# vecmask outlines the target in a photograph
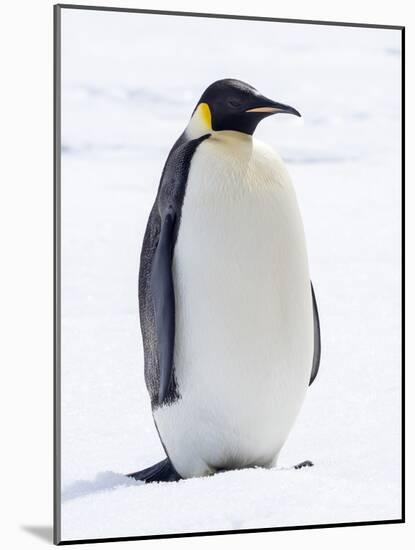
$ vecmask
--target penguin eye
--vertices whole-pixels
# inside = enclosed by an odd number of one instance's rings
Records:
[[[241,106],[241,102],[236,99],[232,98],[228,100],[228,105],[234,108],[240,107]]]

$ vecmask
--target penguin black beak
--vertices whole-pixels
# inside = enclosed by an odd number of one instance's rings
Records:
[[[301,114],[294,108],[288,105],[272,101],[264,97],[258,100],[258,106],[245,110],[246,113],[264,113],[264,116],[271,115],[269,114],[284,113],[291,114],[296,116],[301,117]],[[263,99],[263,101],[260,100]]]

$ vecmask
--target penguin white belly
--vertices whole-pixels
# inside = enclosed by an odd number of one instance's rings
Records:
[[[200,145],[192,159],[173,260],[173,271],[176,307],[176,326],[174,360],[175,376],[181,398],[172,404],[155,410],[154,417],[162,440],[173,465],[182,477],[205,475],[219,470],[252,466],[273,466],[293,424],[305,395],[311,373],[313,350],[313,320],[310,281],[303,228],[294,192],[287,173],[279,157],[265,145],[241,133],[224,131],[216,133]]]

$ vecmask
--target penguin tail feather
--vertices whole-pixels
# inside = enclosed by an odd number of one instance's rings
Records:
[[[127,474],[127,477],[133,478],[138,481],[144,481],[145,483],[158,482],[164,482],[177,481],[183,478],[177,473],[168,457],[166,459],[154,465],[142,470],[138,471],[134,473]]]

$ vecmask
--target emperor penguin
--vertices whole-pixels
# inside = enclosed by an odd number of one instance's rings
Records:
[[[145,379],[151,402],[153,416],[166,458],[153,466],[128,475],[144,482],[168,481],[205,476],[228,470],[256,467],[270,468],[274,466],[298,414],[308,387],[316,377],[320,361],[320,327],[315,295],[310,279],[303,225],[294,190],[284,163],[272,148],[252,137],[259,122],[270,115],[283,113],[301,116],[293,107],[268,99],[249,84],[235,79],[222,79],[211,84],[201,96],[184,131],[171,149],[163,170],[155,201],[149,216],[141,252],[139,276],[139,305],[144,354]]]

